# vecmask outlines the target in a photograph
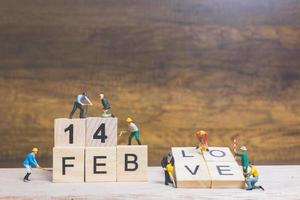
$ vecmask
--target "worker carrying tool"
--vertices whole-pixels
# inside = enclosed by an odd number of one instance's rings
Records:
[[[140,137],[140,133],[138,128],[131,118],[129,116],[126,120],[127,124],[128,122],[129,131],[130,129],[130,134],[128,140],[128,145],[131,145],[131,141],[134,136],[135,138],[135,139],[140,146],[141,144]],[[121,131],[119,135],[120,136],[122,136],[123,133],[127,133],[127,131]]]
[[[209,151],[208,146],[208,132],[201,130],[199,132],[198,130],[195,134],[196,138],[197,138],[199,143],[197,147],[196,145],[196,149],[200,148],[200,149],[202,153],[206,151]]]
[[[40,167],[35,157],[36,156],[38,152],[38,148],[34,147],[32,150],[32,152],[27,154],[23,162],[24,167],[25,167],[27,172],[23,179],[24,182],[26,182],[30,181],[29,176],[31,175],[32,171],[32,167],[36,167],[40,169],[44,169],[41,167]]]
[[[241,146],[240,149],[242,151],[241,153],[237,152],[235,152],[235,155],[239,157],[241,157],[241,164],[243,168],[244,175],[246,175],[248,172],[248,166],[249,164],[248,159],[247,148],[245,146]]]
[[[72,110],[69,116],[70,119],[72,119],[74,114],[77,109],[80,109],[80,118],[86,118],[87,108],[87,106],[91,106],[93,105],[89,98],[87,96],[86,92],[81,93],[83,94],[76,95],[78,96],[74,99],[73,106]],[[88,103],[85,103],[86,102]]]
[[[165,185],[169,185],[167,184],[172,183],[175,188],[176,186],[176,185],[173,174],[174,159],[172,153],[168,153],[168,155],[164,156],[161,161],[161,165],[164,171],[165,177]]]

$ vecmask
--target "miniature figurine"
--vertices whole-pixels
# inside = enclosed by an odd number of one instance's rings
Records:
[[[241,157],[241,166],[242,164],[244,174],[248,173],[248,159],[247,148],[244,146],[243,146],[239,148],[241,149],[239,150],[242,150],[242,153],[235,152],[235,155]]]
[[[24,182],[26,182],[30,181],[29,176],[31,175],[32,171],[31,167],[36,167],[40,169],[44,169],[41,167],[40,167],[35,157],[36,156],[38,152],[38,148],[34,147],[32,150],[32,152],[27,154],[23,162],[24,167],[25,167],[27,172],[24,178],[23,179]]]
[[[209,151],[208,146],[208,133],[206,131],[200,130],[201,131],[197,131],[195,134],[195,135],[197,138],[199,142],[199,144],[196,148],[197,150],[199,147],[202,153],[206,151]]]
[[[259,174],[256,168],[253,164],[254,163],[249,162],[250,171],[246,176],[246,181],[245,179],[247,186],[246,190],[259,189],[263,190],[264,192],[264,188],[261,186],[255,186],[256,182],[258,181],[259,175]]]
[[[103,117],[114,117],[114,115],[110,112],[110,108],[111,108],[109,103],[108,101],[104,96],[104,94],[100,94],[99,97],[100,95],[100,100],[101,102],[103,107],[103,111],[101,115]]]
[[[77,95],[77,96],[74,101],[73,104],[73,108],[69,116],[70,119],[72,119],[74,114],[77,109],[80,109],[80,118],[86,118],[86,113],[87,107],[85,106],[91,106],[93,105],[87,96],[88,95],[84,92],[81,94]],[[85,101],[89,103],[86,104],[84,103]]]
[[[168,153],[168,155],[163,157],[161,161],[161,165],[164,171],[165,177],[165,185],[169,185],[167,184],[172,183],[175,188],[176,186],[175,181],[173,176],[173,172],[174,160],[172,153]]]
[[[126,123],[127,121],[129,127],[130,133],[128,140],[128,145],[131,145],[131,141],[134,136],[135,138],[135,139],[139,145],[141,145],[140,138],[139,130],[135,123],[133,123],[133,121],[129,116],[126,120]],[[121,131],[119,135],[120,136],[122,136],[123,133],[127,133],[127,131]]]

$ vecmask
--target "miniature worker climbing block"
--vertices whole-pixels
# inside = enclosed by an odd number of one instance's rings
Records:
[[[172,151],[174,157],[175,165],[175,170],[177,185],[177,187],[201,187],[224,188],[244,188],[244,178],[241,167],[239,167],[232,154],[229,148],[223,147],[209,147],[209,151],[203,152],[203,153],[193,147],[180,147],[174,148],[173,146]]]
[[[54,147],[53,150],[53,182],[84,182],[84,147]]]
[[[85,181],[87,182],[91,182],[116,181],[116,147],[86,147],[85,156]]]
[[[118,146],[117,147],[117,181],[147,181],[148,177],[147,169],[148,167],[148,160],[147,162],[148,154],[147,145],[120,145]]]
[[[97,147],[112,146],[116,146],[117,144],[117,118],[106,118],[94,117],[90,117],[86,119],[86,146],[89,147]]]
[[[54,126],[54,133],[55,137],[54,138],[54,145],[57,146],[68,146],[72,147],[85,146],[85,140],[86,124],[85,126],[86,120],[84,119],[78,119],[58,118],[60,119],[55,119]]]
[[[211,186],[211,180],[207,166],[202,156],[203,155],[200,155],[199,151],[194,148],[196,147],[178,147],[174,148],[173,146],[172,151],[172,153],[174,157],[175,163],[175,170],[176,174],[175,174],[177,182],[177,187],[181,187],[186,188],[191,187],[196,188],[194,187],[201,188],[210,188]]]

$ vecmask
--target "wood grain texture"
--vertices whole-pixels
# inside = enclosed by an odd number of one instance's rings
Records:
[[[234,162],[236,161],[232,153],[228,147],[209,147],[209,151],[208,152],[204,152],[203,155],[204,159],[207,161],[225,162]]]
[[[76,147],[81,146],[85,146],[85,140],[86,124],[86,120],[84,119],[73,119],[63,118],[59,118],[54,120],[54,145],[55,147],[64,146]],[[73,144],[70,144],[69,138],[70,136],[70,131],[66,131],[64,130],[70,126],[71,125],[73,125]]]
[[[53,150],[53,177],[52,181],[56,183],[75,182],[84,182],[84,147],[54,147]],[[66,166],[65,168],[65,174],[63,174],[63,158],[67,158],[65,161]],[[67,166],[68,165],[73,165],[71,166]]]
[[[174,170],[176,178],[177,186],[177,187],[181,188],[210,188],[211,186],[211,178],[207,167],[205,161],[199,151],[194,148],[196,147],[172,147],[172,153],[174,157],[175,164],[174,165]]]
[[[117,126],[118,122],[117,118],[106,118],[94,117],[90,117],[86,119],[86,146],[91,147],[97,147],[112,146],[116,146],[117,144]],[[101,139],[93,139],[93,136],[97,130],[101,125],[101,124],[105,124],[105,134],[107,137],[105,140],[101,141]]]
[[[148,179],[148,146],[146,145],[120,145],[118,146],[117,147],[117,181],[129,181],[142,182],[146,182]],[[135,161],[136,164],[132,163],[128,163],[126,166],[125,160],[127,155],[128,161]],[[136,156],[136,160],[133,159],[135,159],[132,155]]]
[[[86,147],[85,150],[85,181],[88,182],[95,182],[112,181],[116,181],[116,147]],[[95,164],[99,166],[94,167]]]
[[[235,162],[218,162],[212,161],[214,162],[207,162],[207,166],[209,171],[209,173],[212,179],[212,188],[244,188],[245,186],[245,180],[241,167]]]

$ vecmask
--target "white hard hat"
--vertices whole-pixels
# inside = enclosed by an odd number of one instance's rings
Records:
[[[245,146],[243,146],[239,148],[241,149],[239,150],[247,151],[247,148]]]

